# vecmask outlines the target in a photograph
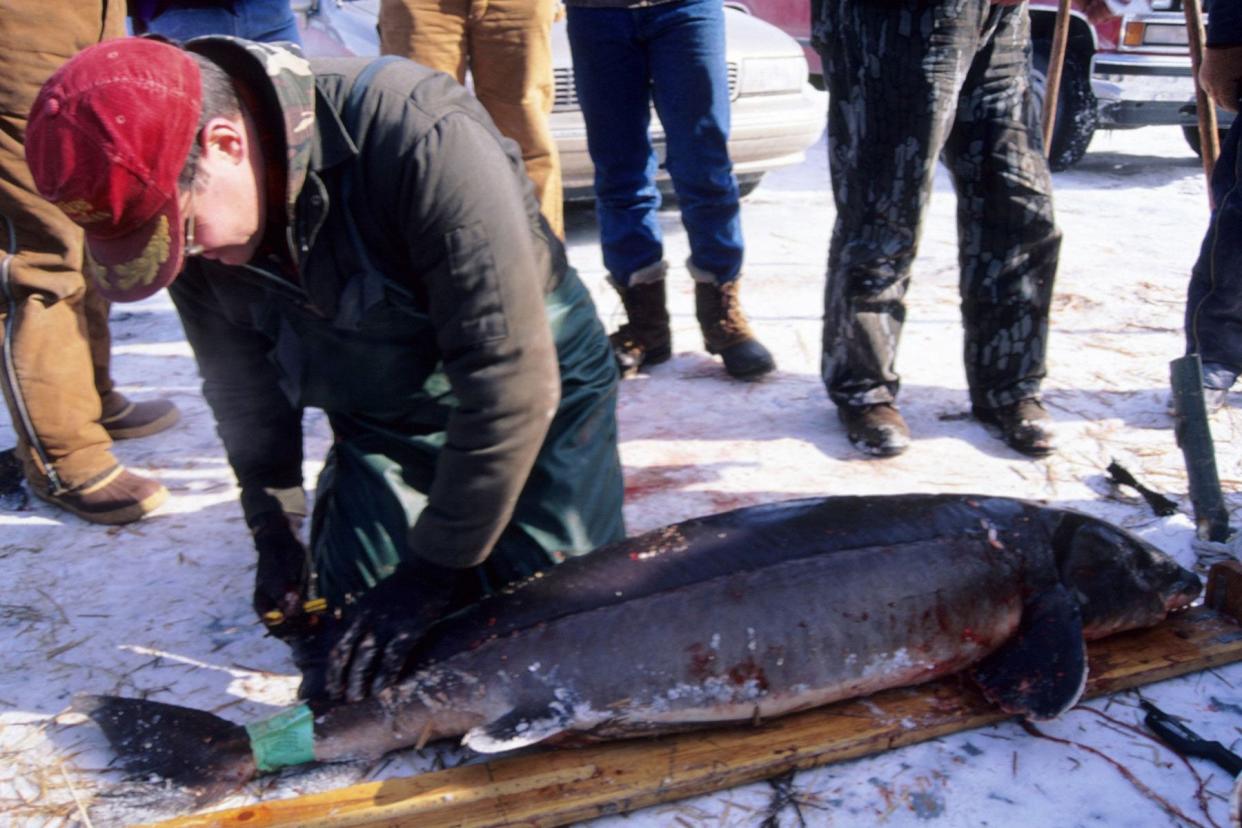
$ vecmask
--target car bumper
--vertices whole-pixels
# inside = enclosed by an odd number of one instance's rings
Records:
[[[1092,88],[1100,104],[1101,126],[1119,128],[1159,125],[1198,126],[1194,103],[1195,92],[1189,57],[1169,56],[1110,54],[1096,56],[1092,68]],[[1233,114],[1217,108],[1218,122],[1223,128],[1232,122]]]
[[[825,127],[824,96],[807,85],[799,93],[747,96],[733,101],[729,149],[735,175],[744,178],[757,177],[770,170],[799,163],[805,159],[805,151],[818,140]],[[560,154],[565,200],[587,200],[593,197],[594,170],[590,158],[580,112],[572,110],[552,113],[549,124]],[[657,180],[665,183],[669,176],[664,168],[665,145],[663,128],[654,116],[650,130],[660,163]]]

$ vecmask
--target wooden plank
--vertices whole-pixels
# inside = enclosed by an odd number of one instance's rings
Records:
[[[952,677],[911,688],[900,688],[751,726],[706,729],[664,738],[607,743],[584,748],[539,751],[412,777],[360,784],[327,792],[176,819],[161,824],[162,828],[251,828],[258,826],[301,826],[305,828],[344,828],[348,826],[554,826],[674,800],[768,778],[791,769],[804,769],[867,755],[1006,719],[964,679]],[[1157,627],[1091,643],[1087,697],[1094,697],[1242,660],[1242,626],[1203,606],[1177,616]]]

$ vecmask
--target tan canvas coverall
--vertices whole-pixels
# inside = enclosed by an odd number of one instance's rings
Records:
[[[111,451],[112,440],[100,422],[102,397],[112,390],[109,365],[108,303],[88,288],[83,275],[83,232],[59,209],[38,195],[27,167],[23,148],[28,114],[43,81],[78,51],[102,40],[124,35],[125,3],[120,0],[45,2],[38,0],[6,0],[0,7],[0,261],[12,248],[17,250],[0,285],[0,322],[4,322],[4,338],[0,342],[0,380],[19,443],[18,452],[31,485],[53,492],[87,486],[119,466]]]
[[[381,0],[379,19],[381,53],[398,55],[447,73],[464,84],[467,68],[473,77],[474,92],[502,133],[518,143],[541,210],[558,237],[564,236],[561,172],[557,151],[547,123],[555,95],[551,59],[551,29],[556,7],[556,0]]]

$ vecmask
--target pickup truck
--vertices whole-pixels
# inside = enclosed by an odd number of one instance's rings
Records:
[[[1135,3],[1136,8],[1150,6],[1093,24],[1077,9],[1072,14],[1066,58],[1057,109],[1057,122],[1049,158],[1053,170],[1063,170],[1083,158],[1096,128],[1116,129],[1149,126],[1179,127],[1193,151],[1199,153],[1199,134],[1186,26],[1181,0],[1150,0],[1146,3]],[[1032,85],[1038,101],[1042,103],[1056,8],[1056,0],[1030,0],[1032,43]],[[1218,124],[1223,129],[1232,122],[1232,113],[1217,109]]]

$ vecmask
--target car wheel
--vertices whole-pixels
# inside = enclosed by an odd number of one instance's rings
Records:
[[[1062,72],[1051,151],[1047,153],[1050,167],[1053,171],[1062,171],[1076,163],[1084,156],[1099,122],[1098,102],[1091,88],[1088,71],[1089,61],[1074,53],[1067,51]],[[1047,79],[1047,70],[1051,48],[1050,40],[1037,40],[1032,43],[1031,89],[1035,100],[1035,113],[1042,113]]]
[[[738,176],[737,181],[739,197],[744,198],[752,193],[759,185],[763,177],[763,173],[755,173]]]
[[[1200,132],[1198,127],[1188,126],[1183,126],[1182,130],[1185,140],[1194,153],[1198,156],[1202,156],[1202,151],[1200,137]],[[1228,129],[1218,129],[1218,147],[1223,145]]]

